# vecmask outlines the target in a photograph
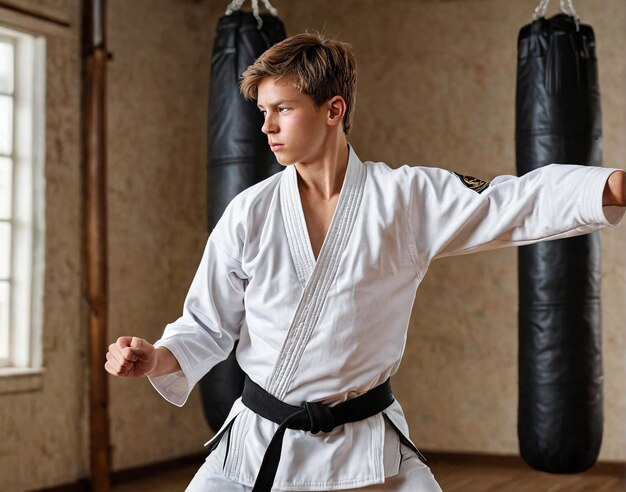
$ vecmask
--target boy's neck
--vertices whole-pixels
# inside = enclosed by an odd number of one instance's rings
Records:
[[[346,172],[349,156],[349,148],[344,133],[338,140],[331,145],[327,145],[324,153],[318,161],[309,163],[305,165],[297,163],[295,165],[298,176],[298,184],[300,193],[309,195],[309,196],[319,200],[331,200],[340,193]]]

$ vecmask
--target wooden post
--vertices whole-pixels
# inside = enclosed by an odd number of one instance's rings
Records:
[[[83,87],[85,171],[85,225],[89,343],[89,418],[90,440],[90,469],[91,489],[96,492],[108,491],[110,487],[111,453],[109,440],[108,385],[107,374],[104,369],[106,348],[108,344],[107,329],[108,290],[107,231],[106,121],[106,66],[108,57],[105,37],[106,0],[83,0],[83,54],[84,58]]]

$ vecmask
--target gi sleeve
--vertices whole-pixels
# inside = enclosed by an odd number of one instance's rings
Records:
[[[571,165],[553,164],[533,171],[521,177],[509,176],[496,177],[488,186],[470,186],[464,177],[445,170],[433,168],[413,168],[408,210],[409,224],[415,243],[414,258],[418,267],[423,268],[434,258],[470,253],[512,245],[516,246],[588,233],[618,223],[624,213],[623,207],[602,207],[602,197],[607,178],[615,169]]]
[[[173,354],[182,370],[172,374],[148,378],[155,389],[168,401],[181,407],[186,401],[193,387],[214,365],[227,358],[239,336],[244,317],[244,293],[247,282],[246,276],[242,270],[240,260],[236,258],[241,242],[236,229],[231,222],[230,214],[226,212],[208,239],[203,255],[184,302],[182,317],[167,325],[160,340],[155,343],[155,347],[165,347]],[[227,229],[235,229],[234,234]]]

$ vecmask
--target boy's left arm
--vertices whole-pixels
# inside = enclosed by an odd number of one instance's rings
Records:
[[[407,168],[405,172],[411,187],[407,217],[410,233],[414,239],[414,256],[416,264],[426,267],[435,258],[469,253],[508,246],[518,246],[590,233],[618,223],[626,211],[626,173],[619,169],[561,164],[551,164],[534,170],[522,176],[499,176],[487,183],[437,168]]]
[[[610,175],[605,186],[603,194],[603,206],[626,206],[626,173],[623,171],[616,171]]]

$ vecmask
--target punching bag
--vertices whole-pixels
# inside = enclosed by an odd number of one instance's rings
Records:
[[[240,93],[238,83],[242,72],[266,50],[286,37],[284,25],[277,16],[261,15],[262,25],[258,26],[257,19],[250,13],[237,11],[219,18],[212,56],[209,104],[208,207],[209,232],[213,229],[228,204],[238,193],[277,172],[282,170],[270,149],[266,137],[261,131],[263,119],[254,101],[246,101]],[[200,382],[202,401],[205,418],[215,432],[222,426],[232,405],[243,391],[244,374],[235,358],[235,348],[228,358],[213,368]]]
[[[594,464],[600,449],[603,422],[600,305],[600,245],[597,233],[519,247],[519,387],[518,434],[521,457],[534,469],[553,473],[574,473],[584,471]],[[518,40],[518,63],[516,101],[516,159],[518,176],[552,162],[601,166],[601,111],[593,28],[578,23],[578,19],[569,15],[559,14],[548,19],[541,17],[521,29]]]

